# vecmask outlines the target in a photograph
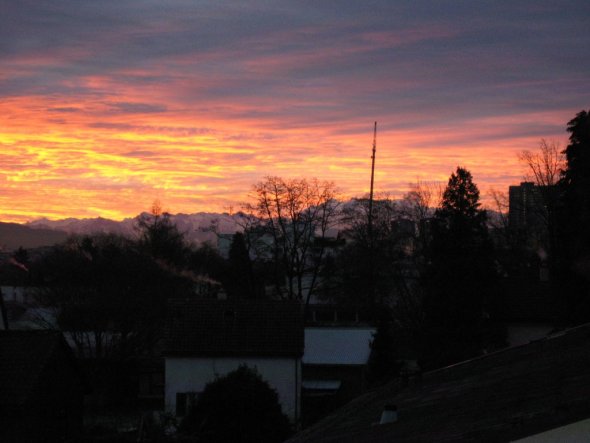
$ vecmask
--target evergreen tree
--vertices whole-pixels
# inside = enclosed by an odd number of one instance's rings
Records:
[[[169,213],[163,212],[158,201],[154,203],[150,214],[143,214],[138,218],[136,227],[139,232],[139,244],[143,250],[155,258],[177,267],[181,267],[185,265],[189,249],[185,241],[184,235],[172,221]]]
[[[236,232],[233,237],[229,252],[229,268],[231,279],[228,283],[228,291],[232,297],[245,298],[251,299],[256,298],[256,286],[254,280],[254,274],[252,264],[246,244],[244,236],[241,232]]]
[[[570,321],[578,323],[590,320],[590,243],[590,111],[581,111],[568,124],[567,130],[570,134],[569,143],[564,152],[566,156],[566,167],[562,174],[559,184],[561,190],[562,202],[559,215],[559,226],[561,230],[561,243],[558,281],[568,303]]]
[[[496,278],[492,244],[488,236],[486,221],[486,212],[480,208],[479,191],[473,180],[470,172],[459,166],[449,180],[442,199],[441,208],[436,211],[432,223],[432,239],[428,256],[428,267],[425,277],[426,288],[425,311],[426,320],[425,341],[425,366],[438,366],[454,362],[477,355],[482,349],[487,325]]]
[[[568,123],[567,129],[570,134],[570,142],[565,151],[567,164],[560,181],[563,192],[563,198],[567,216],[566,222],[569,245],[573,257],[587,256],[590,250],[590,112],[582,111]]]

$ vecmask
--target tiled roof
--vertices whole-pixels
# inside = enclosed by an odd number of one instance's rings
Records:
[[[397,381],[372,391],[354,400],[333,414],[295,436],[290,442],[383,442],[510,441],[538,433],[590,417],[590,325],[584,325],[543,340],[498,352],[425,374],[419,379],[410,380],[406,387]],[[379,425],[380,417],[385,405],[396,405],[398,409],[398,422]]]
[[[172,300],[168,306],[166,334],[164,353],[168,356],[292,356],[300,357],[303,353],[304,341],[301,305],[297,302],[285,301],[250,300],[223,300],[191,299],[189,300]]]
[[[9,331],[0,331],[0,410],[4,408],[22,407],[41,381],[41,375],[46,365],[55,353],[59,346],[65,345],[60,332],[43,330],[17,331],[7,330]]]

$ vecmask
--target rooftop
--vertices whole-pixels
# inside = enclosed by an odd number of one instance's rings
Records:
[[[270,357],[299,357],[303,354],[304,342],[302,308],[298,302],[286,301],[252,300],[177,299],[170,302],[168,308],[164,351],[166,356],[247,356]]]
[[[305,327],[305,352],[302,362],[305,364],[328,365],[363,365],[367,363],[371,351],[370,346],[375,328],[365,327]]]
[[[511,348],[424,374],[421,378],[412,379],[405,387],[399,380],[374,390],[354,400],[333,414],[295,436],[290,442],[381,442],[402,441],[407,442],[430,441],[510,441],[590,417],[590,325],[584,325],[526,345]],[[396,405],[398,410],[398,422],[379,425],[381,413],[386,405]]]

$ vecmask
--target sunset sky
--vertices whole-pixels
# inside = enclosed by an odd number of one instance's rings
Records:
[[[535,150],[543,137],[567,145],[566,123],[582,109],[590,109],[590,0],[474,1],[419,0],[413,1],[330,1],[66,0],[0,0],[0,220],[22,222],[36,218],[97,217],[121,219],[149,209],[156,198],[171,212],[223,211],[246,200],[252,184],[265,176],[314,177],[335,182],[345,198],[368,193],[373,122],[378,121],[376,190],[399,197],[418,179],[445,181],[458,164],[470,170],[483,195],[492,187],[503,191],[522,180],[524,169],[515,154],[524,149]]]

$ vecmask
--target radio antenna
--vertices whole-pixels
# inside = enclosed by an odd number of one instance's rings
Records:
[[[368,226],[368,230],[369,240],[371,248],[372,248],[373,239],[372,232],[373,205],[374,185],[374,172],[375,168],[376,146],[376,139],[377,123],[375,120],[374,125],[374,133],[372,149],[372,158],[371,174],[370,189],[369,203]]]

